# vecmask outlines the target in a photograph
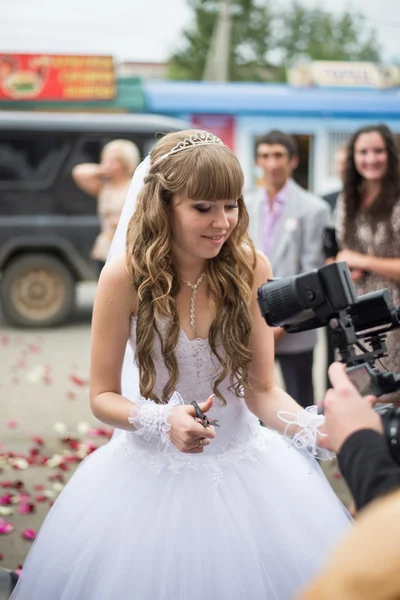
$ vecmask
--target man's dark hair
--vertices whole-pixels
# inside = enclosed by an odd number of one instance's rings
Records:
[[[290,135],[279,130],[271,130],[262,137],[257,140],[256,145],[256,156],[259,145],[264,144],[272,145],[279,144],[285,147],[291,160],[294,156],[298,156],[298,146],[296,140]]]

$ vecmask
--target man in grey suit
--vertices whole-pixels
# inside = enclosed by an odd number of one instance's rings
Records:
[[[280,131],[271,131],[256,143],[256,163],[263,171],[264,186],[246,195],[246,202],[250,218],[249,233],[257,249],[265,253],[271,263],[274,277],[284,277],[299,274],[323,266],[324,260],[322,241],[324,228],[330,224],[331,220],[330,208],[325,201],[303,189],[292,180],[291,176],[298,163],[298,154],[296,142],[291,136]],[[274,331],[276,351],[276,358],[280,364],[287,392],[304,407],[314,404],[312,372],[314,347],[317,341],[316,331],[308,331],[295,334],[286,334],[283,329],[277,327]]]

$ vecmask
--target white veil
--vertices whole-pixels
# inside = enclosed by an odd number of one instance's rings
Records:
[[[145,178],[150,166],[150,156],[147,156],[143,162],[139,165],[134,174],[111,246],[107,261],[124,254],[126,250],[126,238],[128,225],[131,217],[135,209],[136,201],[138,195],[143,186]],[[134,361],[134,354],[129,342],[126,348],[121,379],[121,391],[123,396],[132,401],[139,395],[139,376],[138,369]],[[114,429],[114,437],[123,430]]]

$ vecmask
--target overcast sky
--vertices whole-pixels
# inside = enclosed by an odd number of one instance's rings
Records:
[[[0,52],[31,52],[109,54],[120,60],[149,61],[164,61],[171,51],[179,47],[181,29],[190,23],[192,12],[187,5],[187,0],[108,0],[12,0],[0,0],[1,16]],[[382,47],[385,61],[400,59],[400,0],[334,0],[334,12],[340,12],[346,9],[363,12],[368,19],[368,23],[375,26]],[[316,6],[315,0],[302,0],[305,5]]]

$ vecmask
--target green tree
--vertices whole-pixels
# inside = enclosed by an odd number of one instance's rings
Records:
[[[293,0],[289,9],[276,16],[276,24],[278,33],[276,37],[276,43],[280,53],[282,62],[286,65],[303,59],[348,61],[367,61],[378,62],[380,58],[380,49],[376,39],[375,31],[367,27],[364,16],[359,13],[353,14],[346,12],[340,15],[335,15],[319,8],[309,9],[305,7],[297,0]]]
[[[270,50],[272,14],[267,3],[260,5],[254,0],[232,0],[231,13],[232,17],[230,54],[229,65],[230,79],[234,81],[248,80],[261,81],[268,79],[269,65],[267,57]],[[203,73],[215,23],[218,15],[219,0],[189,0],[189,4],[194,11],[194,25],[190,28],[183,31],[183,48],[173,54],[169,61],[170,75],[171,79],[181,79],[198,80],[202,79]]]
[[[229,67],[230,81],[277,81],[285,79],[285,68],[297,62],[307,60],[364,60],[378,62],[380,58],[380,47],[376,40],[375,31],[368,27],[362,14],[346,12],[337,16],[319,8],[306,8],[298,0],[294,0],[283,9],[273,9],[267,0],[232,0],[231,13],[232,17]],[[188,0],[194,12],[194,25],[183,32],[183,42],[180,50],[176,51],[169,59],[169,74],[172,79],[201,80],[219,8],[219,0]]]

